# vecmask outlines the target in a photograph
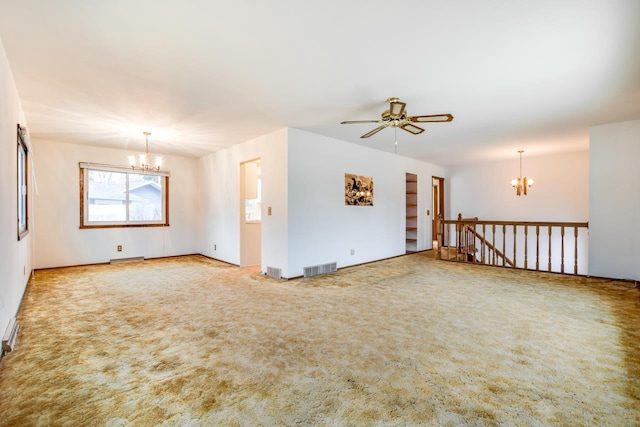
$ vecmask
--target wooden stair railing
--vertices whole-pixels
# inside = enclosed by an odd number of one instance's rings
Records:
[[[511,267],[515,267],[514,262],[506,256],[492,244],[476,231],[476,224],[478,221],[478,217],[468,218],[463,218],[460,213],[457,220],[458,224],[456,225],[457,241],[456,245],[457,249],[456,255],[459,259],[463,259],[467,262],[476,262],[485,263],[484,248],[486,245],[488,252],[488,256],[495,261],[496,257],[503,260],[503,267],[505,264]],[[477,257],[478,248],[476,238],[479,242],[482,250],[480,261]],[[492,253],[493,257],[491,258]]]
[[[472,235],[474,239],[478,239],[481,243],[481,247],[486,246],[489,252],[488,256],[491,257],[492,252],[494,254],[494,258],[497,257],[502,259],[506,265],[510,267],[515,268],[515,263],[511,259],[507,257],[489,241],[479,233],[476,231],[475,227],[471,227],[470,225],[465,225],[466,232]],[[482,263],[486,263],[484,259],[484,251],[481,254],[482,257],[480,261]]]
[[[459,214],[458,219],[459,224],[456,227],[456,245],[457,249],[456,256],[466,258],[466,261],[475,262],[476,254],[475,239],[470,239],[469,236],[470,223],[478,221],[478,217],[472,218],[462,218],[462,214]]]
[[[564,262],[568,261],[573,267],[573,274],[579,274],[579,248],[588,249],[588,222],[544,222],[522,221],[482,221],[475,218],[464,218],[459,214],[457,220],[444,220],[441,214],[436,219],[438,246],[437,258],[461,262],[470,262],[512,268],[529,269],[539,271],[550,271],[571,274]],[[535,230],[535,264],[529,259],[533,244],[529,237]],[[573,234],[573,248],[565,242]],[[513,242],[513,247],[507,247],[507,235]],[[547,244],[546,256],[544,253],[543,244]],[[564,233],[568,229],[573,229],[573,233]],[[553,252],[551,248],[559,249],[559,253]]]

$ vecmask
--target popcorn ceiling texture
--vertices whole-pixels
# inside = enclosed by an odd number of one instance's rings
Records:
[[[207,425],[390,425],[640,425],[640,291],[624,283],[452,263],[433,259],[433,253],[420,253],[341,270],[313,278],[281,281],[196,255],[125,264],[85,266],[38,271],[30,283],[18,317],[21,327],[17,350],[5,356],[0,365],[0,425],[202,426]]]

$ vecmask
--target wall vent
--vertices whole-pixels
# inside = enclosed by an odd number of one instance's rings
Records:
[[[314,266],[304,267],[304,277],[310,277],[337,271],[337,262],[330,263],[324,264]]]
[[[12,352],[15,348],[15,347],[19,330],[19,326],[15,318],[11,318],[2,340],[2,353]]]
[[[267,266],[267,275],[270,277],[277,279],[281,279],[281,269],[279,268],[271,267]]]
[[[115,264],[133,262],[139,262],[144,261],[144,257],[132,257],[128,258],[122,258],[112,259],[110,260],[110,264]]]

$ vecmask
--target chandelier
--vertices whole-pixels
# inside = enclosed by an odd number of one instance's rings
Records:
[[[150,165],[150,161],[148,143],[148,136],[152,133],[145,130],[144,134],[146,139],[146,149],[144,154],[139,154],[139,161],[140,162],[136,163],[136,157],[133,155],[128,156],[129,164],[133,170],[151,171],[159,171],[162,165],[162,156],[156,156],[154,166]]]
[[[522,156],[523,150],[519,150],[518,152],[520,156],[520,172],[519,177],[511,181],[511,185],[516,189],[516,195],[519,196],[523,195],[527,195],[528,188],[532,187],[535,181],[531,178],[523,177],[522,170]]]

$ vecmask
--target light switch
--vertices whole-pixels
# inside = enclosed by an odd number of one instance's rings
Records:
[[[430,210],[427,210],[427,215],[430,215]]]
[[[272,215],[272,208],[270,205],[267,209],[267,213],[269,217],[270,216]]]

